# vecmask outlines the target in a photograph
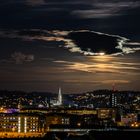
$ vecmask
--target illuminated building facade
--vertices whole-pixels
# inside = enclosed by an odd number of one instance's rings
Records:
[[[111,107],[117,107],[117,96],[115,92],[115,84],[113,84],[113,90],[112,91],[114,92],[112,92],[110,100],[111,100]]]
[[[67,114],[63,113],[57,113],[53,114],[55,113],[51,113],[47,115],[46,118],[46,122],[47,126],[52,125],[69,125],[70,124],[70,120],[72,116],[72,115]]]
[[[112,93],[111,96],[111,107],[116,107],[117,105],[117,98],[116,94]]]
[[[125,124],[123,125],[128,126],[132,123],[137,122],[137,114],[131,113],[121,116],[121,120],[122,124]]]
[[[37,133],[42,132],[43,123],[42,118],[41,116],[36,114],[20,113],[1,113],[0,116],[0,132],[9,132],[26,133]]]
[[[115,119],[116,115],[116,110],[111,108],[102,108],[98,109],[98,118],[103,119]]]

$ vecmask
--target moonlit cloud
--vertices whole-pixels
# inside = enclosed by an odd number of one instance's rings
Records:
[[[139,46],[140,46],[140,42],[127,42],[126,45]]]
[[[81,71],[92,73],[99,73],[97,72],[101,73],[99,72],[108,73],[122,73],[126,74],[129,72],[125,70],[140,70],[139,68],[135,67],[130,67],[122,66],[111,64],[101,64],[103,63],[99,64],[87,64],[79,63],[75,63],[71,65],[70,64],[68,68],[71,69]],[[124,70],[126,71],[123,71]]]
[[[121,1],[112,2],[108,1],[103,1],[97,2],[99,1],[94,1],[92,5],[93,6],[90,10],[89,8],[87,9],[82,10],[78,9],[79,10],[74,10],[70,13],[73,15],[77,16],[77,17],[86,19],[91,18],[105,18],[119,16],[125,14],[125,13],[121,11],[124,11],[130,9],[136,8],[140,6],[140,2],[138,1],[132,2],[134,1],[125,1],[127,2]]]
[[[75,53],[80,53],[86,56],[89,55],[93,56],[95,55],[99,55],[102,53],[106,54],[106,55],[110,54],[111,55],[116,55],[133,53],[140,50],[139,42],[130,42],[128,38],[122,37],[118,35],[114,35],[98,32],[85,30],[73,31],[64,31],[54,30],[52,31],[32,29],[33,30],[14,31],[9,32],[5,31],[1,31],[0,34],[1,37],[16,38],[22,39],[26,41],[33,41],[37,40],[49,42],[62,42],[65,44],[57,47],[60,47],[67,48],[70,52]],[[90,35],[90,38],[86,36]]]
[[[95,57],[90,57],[88,58],[88,62],[76,62],[57,60],[59,61],[53,61],[54,63],[58,63],[62,65],[67,69],[75,70],[76,71],[80,71],[88,73],[114,73],[118,74],[117,73],[130,75],[132,74],[133,76],[133,71],[135,71],[136,75],[140,69],[140,63],[124,63],[120,62],[123,60],[114,57],[112,56],[113,57],[103,56],[93,56]],[[105,61],[102,61],[103,60]]]
[[[97,9],[93,10],[78,10],[72,11],[72,13],[71,14],[79,17],[80,18],[86,18],[86,19],[90,18],[88,19],[93,18],[104,18],[112,16],[116,16],[119,14],[115,13],[117,14],[112,14],[111,11],[111,9],[103,9],[105,10],[101,9]]]
[[[3,83],[13,83],[13,88],[17,84],[20,88],[24,86],[29,89],[32,87],[33,89],[42,90],[46,88],[46,84],[49,88],[51,84],[52,85],[63,85],[66,87],[73,87],[73,91],[78,91],[74,89],[77,89],[77,85],[83,92],[83,89],[87,91],[90,89],[96,88],[97,89],[102,87],[109,88],[111,84],[115,82],[119,87],[123,87],[127,86],[132,87],[135,85],[131,84],[136,82],[137,77],[139,77],[140,65],[139,61],[135,58],[129,58],[126,56],[132,52],[135,57],[135,48],[139,49],[139,42],[133,42],[133,41],[121,36],[108,34],[86,30],[72,31],[66,31],[54,30],[50,31],[46,30],[33,29],[31,30],[22,30],[0,31],[0,37],[3,41],[6,37],[10,40],[14,40],[17,42],[21,41],[21,44],[17,44],[20,46],[24,41],[26,44],[24,48],[26,50],[30,48],[30,53],[24,53],[26,52],[16,47],[15,51],[9,54],[9,58],[3,57],[0,62],[0,75],[2,79],[5,79]],[[82,46],[76,44],[73,38],[68,37],[70,33],[81,33],[85,32],[92,33],[97,37],[100,36],[103,41],[106,36],[111,42],[113,37],[116,44],[112,46],[114,51],[115,47],[120,49],[119,55],[115,53],[107,54],[103,55],[99,55],[98,51],[93,52],[92,48],[88,47],[86,51]],[[94,44],[99,42],[95,39],[91,41],[91,45],[96,47]],[[13,64],[25,64],[28,63],[29,68],[24,65],[10,65]],[[107,42],[104,41],[102,47],[105,48]],[[52,44],[56,43],[55,48]],[[86,37],[82,35],[83,39]],[[34,56],[36,56],[36,62],[35,60]],[[21,48],[23,49],[23,46]],[[48,49],[51,48],[51,50]]]
[[[92,84],[100,86],[103,84],[105,85],[109,84],[107,85],[112,85],[112,83],[115,83],[116,85],[121,84],[128,84],[132,83],[128,80],[109,80],[97,81],[99,80],[95,81],[89,80],[86,82],[88,84],[94,85]],[[84,81],[80,80],[64,80],[65,83],[70,83],[77,84],[81,84],[82,85],[86,83]]]
[[[107,84],[113,84],[111,83],[120,84],[127,84],[131,82],[128,80],[105,80],[107,81],[103,81],[100,83]]]

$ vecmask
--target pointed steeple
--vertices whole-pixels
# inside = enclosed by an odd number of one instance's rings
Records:
[[[59,87],[58,100],[58,101],[61,106],[62,102],[62,98],[61,87]]]

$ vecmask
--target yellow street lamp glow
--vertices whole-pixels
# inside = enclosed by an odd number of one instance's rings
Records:
[[[134,127],[134,124],[131,124],[131,127]]]
[[[81,126],[81,123],[77,123],[77,126]]]

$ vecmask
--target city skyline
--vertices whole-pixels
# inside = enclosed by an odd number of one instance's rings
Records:
[[[105,0],[60,0],[62,1],[54,0],[2,0],[0,4],[0,90],[5,90],[42,91],[57,93],[58,87],[62,87],[64,93],[81,93],[101,89],[112,89],[112,84],[115,83],[117,90],[129,90],[140,91],[139,81],[140,77],[140,64],[139,60],[140,56],[140,26],[139,28],[140,20],[138,19],[140,11],[140,2],[137,0],[117,0],[113,1],[109,0],[103,1]]]

